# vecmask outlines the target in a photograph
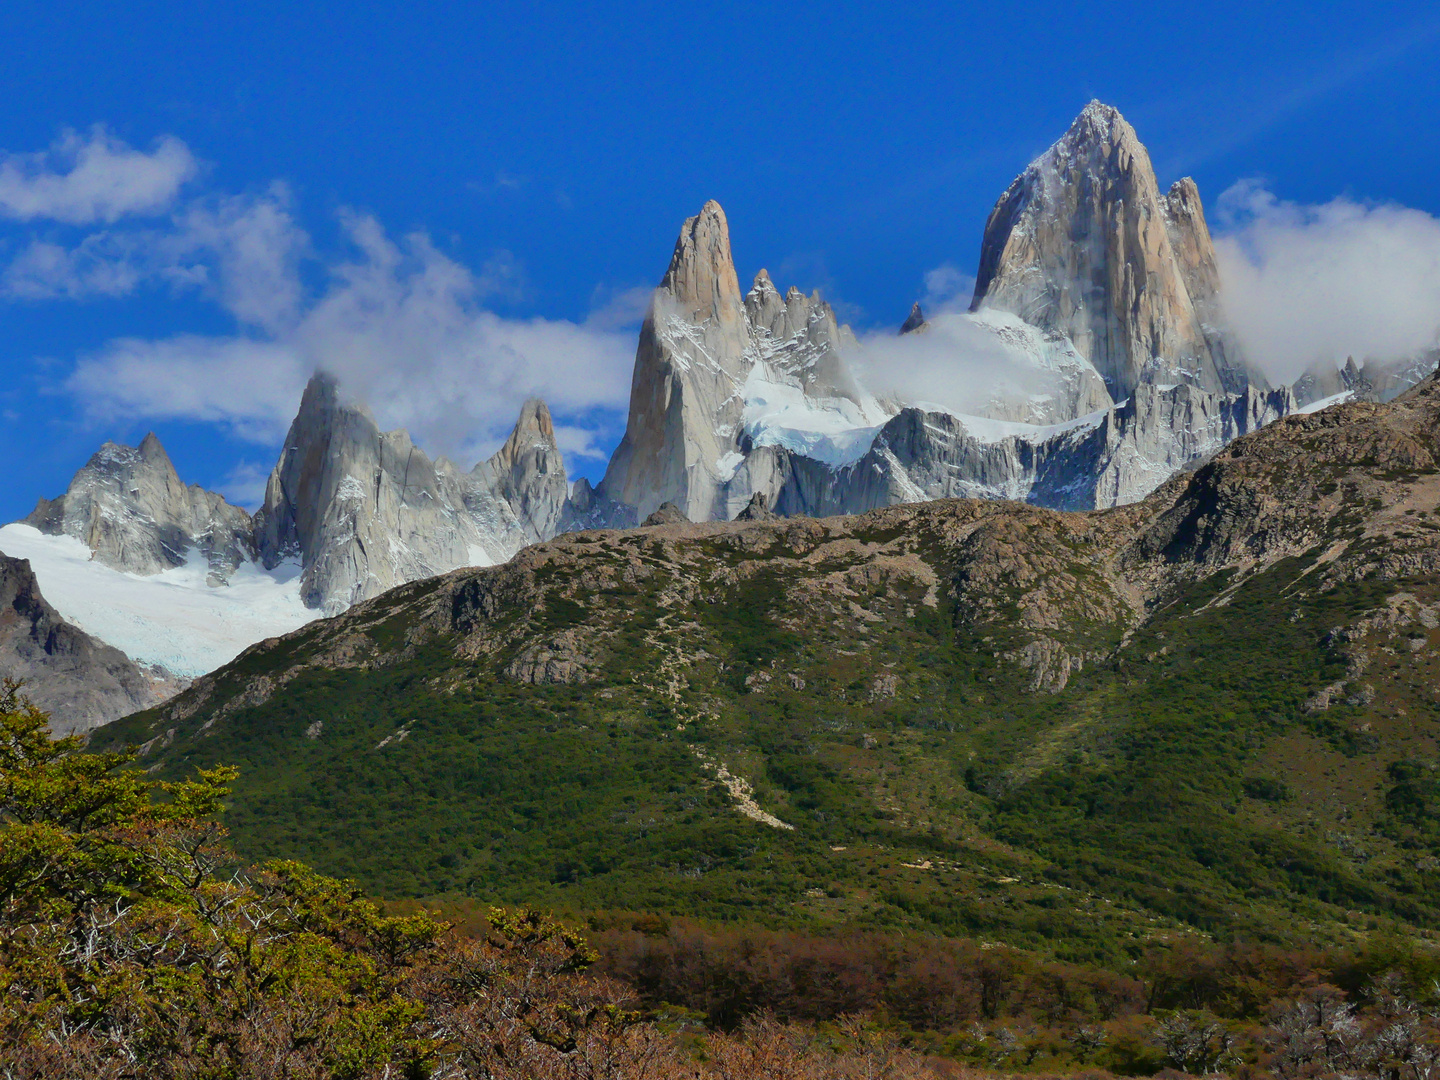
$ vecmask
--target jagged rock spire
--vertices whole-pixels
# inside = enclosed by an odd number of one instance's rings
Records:
[[[256,543],[267,566],[296,557],[302,564],[301,591],[306,603],[332,614],[402,583],[468,565],[503,561],[528,542],[551,537],[568,489],[548,409],[538,400],[525,403],[516,427],[499,453],[465,474],[443,459],[433,462],[402,430],[382,432],[367,408],[343,401],[335,378],[319,372],[311,379],[267,487],[265,502],[256,516]]]
[[[692,521],[713,518],[718,464],[735,449],[743,405],[740,390],[756,359],[750,347],[750,330],[734,267],[726,218],[721,206],[712,199],[683,224],[668,268],[652,301],[638,341],[626,433],[609,464],[598,491],[602,498],[633,508],[635,520],[642,520],[666,501],[675,503]]]
[[[88,545],[97,561],[126,572],[149,575],[184,565],[193,551],[206,559],[216,580],[223,580],[252,554],[250,516],[217,494],[183,482],[158,437],[152,431],[134,448],[107,441],[74,476],[65,494],[53,500],[41,499],[25,522],[46,534],[71,536]]]
[[[679,235],[670,264],[659,287],[678,312],[694,321],[716,320],[723,325],[733,325],[744,321],[744,309],[732,256],[727,220],[719,203],[711,199],[702,206],[700,213],[686,220]]]
[[[492,488],[509,503],[531,540],[536,541],[552,538],[558,527],[568,495],[568,481],[550,412],[544,400],[532,397],[523,404],[514,429],[501,449],[476,471],[492,479]]]
[[[900,335],[906,334],[920,330],[928,325],[923,312],[921,304],[917,301],[913,305],[909,314],[899,330]]]
[[[1212,350],[1201,315],[1215,294],[1214,253],[1194,182],[1182,182],[1162,196],[1148,154],[1130,124],[1112,107],[1092,100],[1060,140],[1016,178],[994,207],[986,225],[972,310],[987,306],[1011,311],[1039,327],[1064,333],[1099,371],[1117,400],[1127,397],[1140,382],[1194,382],[1208,391],[1228,388],[1245,378]]]

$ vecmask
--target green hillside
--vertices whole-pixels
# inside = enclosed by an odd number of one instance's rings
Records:
[[[167,777],[221,761],[241,767],[229,820],[242,855],[295,857],[387,896],[465,896],[575,911],[617,907],[786,926],[907,928],[1007,942],[1074,959],[1113,960],[1173,936],[1345,945],[1380,927],[1429,936],[1440,914],[1440,781],[1436,774],[1440,577],[1433,566],[1440,481],[1434,464],[1434,387],[1393,406],[1354,406],[1268,428],[1135,508],[1067,515],[1011,504],[952,502],[899,507],[849,519],[655,528],[571,536],[525,551],[509,565],[416,583],[247,654],[166,707],[97,731],[92,746],[147,743],[142,763]]]

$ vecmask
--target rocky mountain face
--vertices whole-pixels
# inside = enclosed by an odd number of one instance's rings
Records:
[[[841,517],[770,519],[758,497],[743,521],[689,523],[673,508],[642,529],[570,533],[524,550],[506,564],[409,584],[251,651],[161,708],[104,731],[104,740],[147,744],[144,764],[167,776],[264,744],[256,779],[236,788],[246,821],[237,838],[248,855],[299,854],[401,896],[462,891],[695,911],[714,917],[904,920],[937,933],[958,925],[1022,945],[1055,925],[1089,943],[1152,934],[1297,935],[1296,940],[1351,942],[1355,911],[1393,927],[1434,925],[1440,860],[1433,817],[1415,817],[1413,777],[1432,777],[1440,735],[1432,693],[1440,671],[1440,387],[1434,380],[1388,404],[1356,402],[1269,422],[1130,505],[1078,514],[994,499],[934,499]],[[343,846],[295,829],[340,807],[348,817]],[[897,418],[917,429],[941,419],[910,411]],[[432,844],[403,844],[428,821]]]
[[[137,449],[108,443],[77,473],[64,496],[42,501],[24,523],[43,535],[8,536],[36,559],[36,574],[54,574],[52,595],[69,619],[103,633],[152,665],[190,663],[197,649],[228,649],[298,625],[307,606],[330,615],[403,582],[464,566],[503,562],[525,545],[554,535],[566,506],[568,486],[549,411],[542,401],[527,402],[511,435],[495,455],[467,472],[442,459],[433,462],[402,432],[381,432],[365,407],[344,401],[334,379],[318,374],[308,387],[255,519],[216,494],[182,482],[158,438],[150,433]],[[114,719],[126,699],[114,691],[114,649],[102,665],[87,661],[75,670],[94,671],[100,705],[75,698],[70,670],[56,659],[21,663],[36,700],[63,704],[85,724]],[[192,572],[169,576],[142,602],[123,575],[151,576],[184,567]],[[146,695],[171,687],[169,674],[146,665]],[[205,621],[205,645],[187,648],[198,619]],[[117,607],[96,613],[94,595],[113,595]],[[77,561],[72,539],[90,550],[90,562]]]
[[[1203,320],[1219,287],[1215,257],[1196,186],[1186,178],[1162,195],[1146,149],[1117,109],[1091,101],[1060,140],[1016,178],[994,207],[985,228],[972,310],[991,307],[1013,312],[1036,326],[1064,334],[1101,375],[1116,402],[1126,399],[1141,382],[1185,382],[1213,392],[1241,389],[1249,377],[1212,352]]]
[[[726,216],[713,200],[683,226],[669,266],[655,294],[642,327],[636,357],[626,432],[594,496],[586,487],[575,501],[573,526],[599,522],[633,524],[671,501],[691,520],[730,519],[769,478],[751,476],[746,462],[751,447],[785,438],[784,412],[816,406],[847,418],[851,426],[882,422],[886,413],[852,376],[840,353],[855,340],[822,299],[791,288],[783,297],[763,268],[742,298],[733,260]]]
[[[0,676],[21,681],[26,695],[52,715],[55,735],[82,733],[133,712],[153,706],[179,688],[144,672],[119,650],[105,644],[66,622],[45,600],[28,562],[0,554]]]
[[[993,386],[963,411],[942,411],[900,393],[865,386],[851,367],[865,352],[824,301],[792,289],[783,297],[764,270],[741,298],[723,210],[712,201],[685,225],[640,337],[626,435],[597,491],[579,485],[562,528],[632,525],[672,501],[692,520],[732,519],[758,492],[782,515],[855,513],[899,502],[948,497],[1017,498],[1060,508],[1108,507],[1138,500],[1172,475],[1236,438],[1295,410],[1294,396],[1254,376],[1220,326],[1218,267],[1198,190],[1188,177],[1163,192],[1134,129],[1114,109],[1092,102],[1057,143],[1016,178],[994,208],[986,229],[972,311],[927,319],[917,303],[901,329],[901,338],[932,366],[982,364]]]
[[[724,210],[712,200],[685,222],[640,330],[625,434],[597,487],[581,479],[571,491],[544,402],[527,402],[506,445],[469,471],[425,455],[404,431],[383,432],[369,411],[323,373],[309,383],[254,521],[216,495],[182,483],[153,434],[134,450],[107,443],[58,500],[41,502],[27,521],[44,533],[79,538],[106,566],[145,575],[204,559],[211,587],[221,587],[251,561],[283,574],[295,563],[304,604],[331,615],[407,582],[466,566],[504,562],[524,546],[570,531],[646,524],[862,513],[902,503],[948,498],[1011,499],[1063,510],[1110,508],[1139,501],[1178,472],[1197,466],[1232,442],[1306,406],[1331,399],[1387,401],[1434,370],[1436,357],[1311,372],[1290,388],[1271,388],[1248,364],[1224,329],[1218,266],[1199,191],[1188,177],[1163,190],[1134,130],[1115,109],[1092,101],[1054,145],[1013,180],[988,217],[971,310],[923,313],[918,302],[876,363],[875,340],[864,346],[819,295],[779,289],[764,269],[742,294]]]
[[[267,568],[296,557],[303,567],[302,594],[308,604],[332,614],[402,583],[462,566],[501,563],[526,544],[552,535],[561,517],[568,487],[549,412],[541,401],[527,402],[514,432],[499,452],[467,474],[444,459],[434,462],[403,431],[382,432],[365,406],[343,402],[336,381],[322,373],[310,381],[278,462],[268,481],[265,500],[255,519],[256,546]]]
[[[1342,396],[1348,400],[1386,402],[1394,399],[1406,390],[1424,380],[1440,366],[1440,349],[1433,349],[1412,358],[1387,361],[1369,359],[1357,366],[1353,357],[1349,357],[1344,365],[1338,368],[1328,364],[1314,367],[1294,383],[1294,394],[1302,406]]]
[[[123,571],[146,575],[181,566],[193,557],[207,561],[212,581],[221,585],[240,564],[254,557],[250,517],[244,510],[230,505],[218,494],[182,482],[158,438],[150,432],[136,449],[107,442],[74,477],[66,493],[53,500],[41,499],[26,522],[45,534],[70,536],[90,546],[96,560]]]

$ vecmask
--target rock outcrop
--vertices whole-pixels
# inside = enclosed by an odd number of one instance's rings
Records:
[[[912,306],[910,313],[900,327],[899,334],[903,335],[923,330],[928,326],[921,304],[917,301]]]
[[[151,433],[135,449],[107,441],[75,475],[65,494],[53,500],[42,499],[24,522],[49,535],[67,535],[86,543],[98,561],[122,571],[147,575],[185,565],[193,557],[207,561],[212,581],[222,584],[241,563],[253,558],[250,516],[242,509],[228,504],[221,495],[182,482],[158,437]]]
[[[402,431],[382,432],[366,406],[344,401],[337,381],[319,373],[309,383],[255,520],[256,547],[268,568],[288,558],[300,559],[304,602],[332,614],[403,583],[469,565],[488,565],[504,561],[527,543],[552,536],[563,509],[568,485],[547,408],[540,401],[527,402],[512,435],[498,453],[467,474],[443,458],[434,462]]]
[[[739,521],[770,521],[777,520],[780,515],[775,514],[770,508],[768,497],[762,492],[756,492],[748,505],[732,520]]]
[[[1193,181],[1183,180],[1162,196],[1148,154],[1133,129],[1114,108],[1091,101],[1060,140],[1015,179],[991,212],[985,230],[972,310],[992,307],[1014,312],[1035,326],[1063,333],[1100,372],[1116,402],[1127,398],[1141,382],[1185,382],[1213,392],[1239,389],[1245,375],[1214,355],[1202,321],[1218,282],[1213,249]]]
[[[653,297],[642,327],[636,355],[626,433],[611,459],[600,488],[601,497],[632,508],[641,520],[665,502],[675,502],[689,518],[704,520],[713,516],[721,460],[734,451],[744,403],[740,391],[751,366],[747,317],[733,263],[726,217],[718,203],[711,201],[684,224],[668,268]]]
[[[684,524],[691,521],[674,502],[666,502],[653,512],[641,523],[642,527],[650,527],[663,525]]]
[[[162,702],[175,687],[144,672],[124,654],[65,621],[45,600],[28,562],[0,554],[0,676],[24,682],[23,693],[50,714],[55,735],[77,734]]]

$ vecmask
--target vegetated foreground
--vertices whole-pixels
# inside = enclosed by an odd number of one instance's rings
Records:
[[[722,936],[644,916],[602,933],[604,966],[579,934],[542,915],[491,909],[460,933],[423,911],[386,915],[350,886],[284,860],[236,873],[216,813],[235,770],[221,766],[183,782],[156,782],[128,768],[131,754],[84,754],[76,739],[51,741],[46,719],[8,683],[0,695],[0,1072],[7,1080],[208,1077],[309,1080],[573,1078],[577,1080],[784,1080],[985,1076],[979,1069],[1153,1072],[1160,1068],[1289,1077],[1338,1074],[1388,1080],[1424,1080],[1440,1063],[1440,1030],[1435,1021],[1437,959],[1400,944],[1343,957],[1255,949],[1177,953],[1125,977],[961,945],[878,937],[844,944],[770,935]],[[958,1027],[967,1008],[983,1019]],[[1350,991],[1320,981],[1331,974]]]
[[[1433,380],[1392,404],[1351,404],[1285,420],[1245,438],[1141,504],[1099,513],[1061,513],[1001,502],[953,501],[896,507],[855,517],[667,526],[574,534],[525,550],[507,565],[408,584],[335,618],[256,646],[164,707],[99,730],[92,746],[141,745],[141,763],[162,778],[220,762],[240,767],[230,824],[245,858],[296,857],[389,897],[470,897],[575,912],[622,909],[813,930],[862,928],[976,937],[1068,960],[1124,965],[1160,940],[1350,946],[1383,929],[1431,941],[1440,909],[1440,774],[1436,774],[1440,389]]]

